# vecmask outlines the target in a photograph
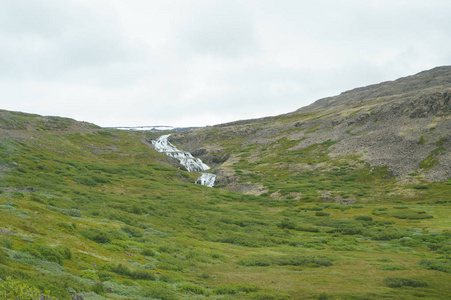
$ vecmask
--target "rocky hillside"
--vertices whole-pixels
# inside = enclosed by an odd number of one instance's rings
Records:
[[[345,92],[337,96],[321,99],[310,105],[291,113],[275,117],[241,121],[204,128],[186,132],[177,133],[172,136],[172,142],[184,149],[191,151],[209,164],[215,166],[218,179],[225,187],[258,194],[268,190],[263,182],[270,176],[276,176],[271,179],[277,181],[277,172],[263,174],[262,165],[274,169],[289,169],[293,175],[313,170],[320,172],[330,172],[334,167],[334,163],[344,159],[355,168],[360,169],[368,167],[372,170],[386,167],[386,177],[394,177],[398,183],[411,183],[445,181],[451,177],[451,67],[439,67],[419,74]],[[327,155],[327,159],[322,160],[320,165],[301,159],[302,154],[311,153],[311,148],[326,143],[331,145],[322,151]],[[243,189],[243,172],[258,174],[260,182]],[[268,160],[268,156],[280,157],[280,159]],[[243,150],[250,149],[243,158]],[[289,156],[290,160],[284,160],[283,155]],[[244,164],[244,160],[252,165]]]

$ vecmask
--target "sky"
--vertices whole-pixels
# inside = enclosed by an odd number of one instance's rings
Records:
[[[0,0],[0,109],[74,118],[104,126],[136,126],[167,125],[180,127],[213,125],[233,121],[288,113],[324,97],[333,96],[354,88],[396,79],[439,66],[451,64],[451,1],[445,0],[240,0]]]

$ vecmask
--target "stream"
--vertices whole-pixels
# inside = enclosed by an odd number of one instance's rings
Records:
[[[182,165],[190,172],[202,172],[210,169],[210,167],[204,163],[203,163],[201,159],[193,157],[191,153],[181,150],[177,148],[168,141],[170,134],[160,136],[158,139],[151,141],[152,145],[154,146],[155,150],[164,154],[175,158],[179,160],[181,165]],[[195,183],[198,184],[204,185],[209,187],[213,187],[216,179],[216,175],[209,173],[202,173],[202,176],[197,179]]]

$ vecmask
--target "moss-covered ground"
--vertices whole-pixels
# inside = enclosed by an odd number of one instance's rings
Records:
[[[60,299],[70,299],[72,294],[82,294],[85,299],[434,299],[446,299],[451,293],[451,221],[450,192],[451,182],[414,184],[405,188],[415,193],[413,197],[394,192],[397,186],[384,169],[371,169],[363,163],[350,163],[354,158],[329,159],[324,150],[333,145],[333,141],[314,145],[303,151],[285,151],[291,147],[289,139],[258,150],[268,154],[253,158],[252,145],[240,151],[240,158],[233,167],[243,182],[260,183],[269,191],[261,196],[246,195],[192,184],[199,174],[189,173],[170,164],[165,156],[151,149],[144,141],[156,136],[149,133],[94,129],[84,132],[73,132],[45,130],[32,131],[22,128],[20,134],[0,137],[0,277],[4,280],[8,276]],[[315,169],[293,173],[287,164],[276,169],[278,161],[288,161],[292,164],[323,165],[325,170]],[[320,198],[325,190],[333,196],[357,201],[346,205]],[[277,156],[268,155],[275,149],[279,149]],[[281,198],[269,197],[277,191]]]

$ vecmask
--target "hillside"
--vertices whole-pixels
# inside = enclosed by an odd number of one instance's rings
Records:
[[[108,129],[66,118],[41,116],[0,110],[0,297],[20,298],[5,293],[22,283],[59,299],[325,299],[444,299],[451,294],[451,259],[450,108],[451,68],[443,67],[405,78],[343,93],[339,96],[323,99],[298,111],[276,117],[242,121],[172,133],[169,140],[180,149],[188,150],[212,167],[218,178],[218,185],[214,188],[193,184],[201,174],[184,170],[177,160],[155,151],[151,142],[163,133]]]
[[[345,92],[338,96],[322,99],[308,106],[288,114],[275,117],[229,123],[175,134],[171,137],[173,142],[185,149],[193,152],[205,161],[215,166],[219,181],[229,190],[238,190],[254,194],[275,193],[267,181],[287,180],[278,173],[271,170],[287,170],[287,175],[315,173],[315,175],[334,174],[334,168],[343,168],[339,165],[346,162],[350,169],[341,173],[345,176],[357,175],[358,170],[365,171],[371,177],[369,170],[380,170],[385,168],[385,177],[394,179],[398,187],[426,182],[443,182],[451,177],[451,67],[441,67],[412,76],[393,81]],[[297,191],[302,192],[302,184]],[[253,179],[245,178],[252,175]]]

